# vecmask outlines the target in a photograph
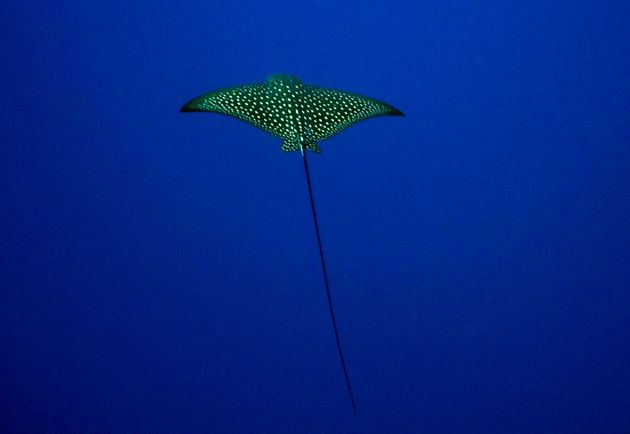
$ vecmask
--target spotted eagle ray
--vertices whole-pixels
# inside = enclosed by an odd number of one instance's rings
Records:
[[[344,129],[362,120],[377,116],[405,116],[402,112],[390,105],[375,99],[348,92],[304,84],[295,76],[280,74],[268,76],[266,83],[251,84],[221,89],[201,95],[187,103],[181,108],[181,112],[213,112],[231,116],[249,123],[283,140],[281,150],[285,152],[301,151],[322,269],[329,310],[340,361],[353,411],[357,414],[357,408],[346,364],[336,321],[320,233],[307,159],[307,150],[316,153],[322,153],[317,142],[330,138]]]

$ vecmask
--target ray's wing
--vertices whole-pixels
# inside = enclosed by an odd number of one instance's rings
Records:
[[[272,92],[266,84],[252,84],[216,90],[202,95],[185,104],[181,109],[182,112],[213,112],[231,116],[249,123],[267,132],[280,137],[285,137],[289,126],[278,114],[277,103]]]
[[[347,92],[313,86],[305,86],[306,90],[303,96],[303,108],[307,126],[310,130],[313,139],[317,141],[325,140],[357,122],[376,116],[405,116],[401,111],[390,105],[375,99]]]

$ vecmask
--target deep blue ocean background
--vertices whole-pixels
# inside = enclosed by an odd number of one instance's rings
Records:
[[[630,426],[630,1],[397,1],[228,2],[208,1],[10,1],[2,9],[3,116],[0,152],[0,433],[629,433]],[[271,73],[293,73],[306,82],[380,98],[405,112],[407,117],[370,119],[321,144],[324,153],[309,160],[340,330],[360,412],[353,416],[333,339],[300,153],[280,153],[280,140],[237,120],[213,114],[180,114],[181,105],[197,95],[221,87],[263,81]]]

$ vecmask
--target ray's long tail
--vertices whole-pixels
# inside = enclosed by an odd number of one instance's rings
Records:
[[[334,311],[332,298],[324,256],[317,216],[311,183],[310,174],[307,161],[307,150],[302,148],[303,159],[307,185],[311,204],[313,219],[317,240],[322,268],[327,297],[328,304],[337,347],[340,361],[343,371],[348,392],[354,413],[357,414],[357,409],[353,392],[345,360],[337,325],[336,319]]]

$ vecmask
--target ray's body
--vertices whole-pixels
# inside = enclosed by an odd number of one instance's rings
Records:
[[[182,107],[181,112],[213,112],[232,116],[247,122],[283,139],[282,151],[291,152],[300,150],[302,154],[307,184],[331,319],[340,361],[353,410],[357,414],[357,408],[344,356],[336,320],[313,194],[307,155],[307,151],[321,153],[317,142],[327,139],[357,122],[374,116],[403,116],[402,112],[390,105],[374,99],[351,93],[304,84],[294,76],[278,74],[270,76],[266,83],[245,85],[222,89],[205,94],[190,101]]]

